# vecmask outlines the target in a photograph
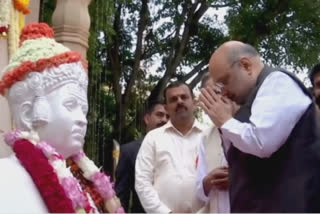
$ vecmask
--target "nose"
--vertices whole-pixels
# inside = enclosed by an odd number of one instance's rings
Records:
[[[85,127],[87,125],[87,121],[85,120],[86,121],[82,120],[77,120],[76,123],[79,127]]]
[[[167,123],[168,119],[166,115],[165,114],[162,118],[161,122],[166,123]]]
[[[180,97],[178,97],[177,103],[179,104],[183,103],[183,99]]]
[[[78,115],[77,113],[77,117],[75,123],[76,121],[76,125],[77,125],[82,128],[82,127],[86,127],[87,125],[87,120],[85,115],[81,110]]]

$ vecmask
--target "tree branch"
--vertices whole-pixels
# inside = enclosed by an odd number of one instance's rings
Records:
[[[185,82],[193,76],[198,72],[206,65],[207,65],[207,61],[203,60],[205,61],[202,61],[197,65],[188,73],[180,80],[184,82]]]
[[[201,70],[198,74],[191,82],[189,85],[192,89],[201,81],[203,75],[208,72],[208,65],[207,67]]]
[[[131,92],[132,94],[132,89],[137,76],[137,72],[139,71],[141,58],[142,53],[142,49],[143,33],[145,30],[149,14],[148,9],[148,0],[142,0],[142,3],[140,13],[140,17],[138,25],[137,41],[135,53],[133,70],[132,71],[131,75],[130,75],[128,83],[124,93],[123,102],[123,115],[127,115],[126,114],[128,107],[129,99]]]
[[[114,41],[107,49],[110,60],[112,72],[112,83],[113,87],[112,88],[114,92],[117,104],[120,105],[121,101],[121,86],[119,83],[120,78],[121,74],[121,69],[119,53],[120,42],[119,39],[120,30],[119,28],[121,20],[121,16],[122,4],[119,4],[115,13],[115,15],[113,27],[116,33],[113,36],[113,41]],[[105,35],[105,44],[108,44],[107,38]],[[107,33],[106,31],[105,34]]]

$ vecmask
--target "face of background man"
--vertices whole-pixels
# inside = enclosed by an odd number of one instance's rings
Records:
[[[180,86],[172,88],[167,89],[166,94],[166,108],[173,124],[175,124],[175,122],[181,123],[181,121],[187,121],[195,119],[193,114],[195,107],[195,103],[191,93],[190,90],[187,85],[180,85]]]
[[[165,109],[164,105],[160,104],[156,104],[153,109],[153,110],[149,115],[148,113],[144,116],[144,120],[146,125],[146,128],[147,132],[153,129],[160,127],[165,124],[166,124],[169,118],[169,116],[166,110]]]
[[[314,75],[313,82],[314,88],[313,90],[316,101],[317,101],[317,99],[320,101],[319,98],[320,100],[320,72],[318,72]],[[319,107],[319,105],[320,103],[318,102],[317,103]]]

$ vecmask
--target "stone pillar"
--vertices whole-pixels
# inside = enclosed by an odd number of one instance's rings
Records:
[[[56,7],[52,17],[52,26],[55,32],[55,39],[59,42],[70,48],[72,50],[79,52],[85,60],[88,47],[88,42],[90,23],[90,17],[88,11],[88,6],[92,0],[56,0]]]
[[[3,138],[3,134],[11,130],[11,118],[8,103],[6,99],[6,98],[1,95],[0,96],[0,146],[0,158],[8,156],[11,152],[11,149],[4,143]],[[3,68],[7,65],[9,60],[8,57],[8,41],[4,39],[0,39],[0,51],[1,49],[0,56],[0,79],[2,76],[2,72]]]

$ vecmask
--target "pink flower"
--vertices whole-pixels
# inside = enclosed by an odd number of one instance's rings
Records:
[[[63,188],[59,182],[58,178],[53,168],[49,163],[47,159],[41,151],[33,145],[30,141],[24,139],[20,139],[13,145],[13,149],[17,157],[26,170],[28,171],[39,191],[50,213],[74,213],[75,211],[72,206],[72,202],[67,196]]]
[[[78,206],[83,207],[88,207],[88,203],[84,194],[80,188],[76,179],[72,177],[66,177],[68,178],[64,178],[61,180],[61,184],[63,187],[65,192],[71,200],[73,203],[73,207],[75,210]]]
[[[14,143],[19,139],[20,139],[20,134],[21,134],[19,130],[15,130],[17,131],[12,131],[7,133],[7,134],[4,135],[4,140],[9,146],[13,147]]]
[[[105,175],[106,174],[99,172],[97,172],[93,174],[90,179],[94,184],[97,189],[103,198],[108,199],[112,198],[114,195],[115,194],[110,181],[109,177]]]
[[[116,211],[116,213],[125,213],[124,209],[121,207],[119,207]]]
[[[63,156],[59,154],[56,152],[53,154],[53,160],[64,160]]]
[[[41,150],[48,159],[52,154],[56,153],[55,152],[55,149],[50,145],[47,143],[43,141],[41,141],[41,142],[37,144],[37,146],[40,150],[41,148]]]
[[[73,156],[73,160],[77,162],[78,161],[79,161],[83,158],[85,157],[85,154],[82,149],[81,151],[74,155]]]

